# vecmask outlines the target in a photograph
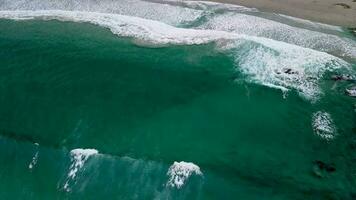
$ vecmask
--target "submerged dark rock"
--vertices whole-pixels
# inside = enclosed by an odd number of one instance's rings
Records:
[[[343,7],[345,9],[349,9],[352,7],[348,5],[349,4],[341,3],[335,3],[334,5]]]
[[[334,164],[327,164],[323,162],[318,160],[317,162],[316,160],[316,165],[320,168],[318,169],[324,170],[328,172],[335,172],[336,170],[336,168],[332,165]]]
[[[332,80],[337,81],[355,81],[355,78],[352,76],[348,74],[343,74],[341,75],[332,75],[331,78]]]
[[[356,27],[352,28],[348,28],[348,30],[352,33],[350,34],[354,34],[352,35],[356,37]]]
[[[284,73],[289,74],[298,74],[298,72],[296,71],[294,71],[290,68],[284,68],[283,71]]]
[[[280,72],[280,70],[276,71],[277,74],[285,73],[286,74],[298,74],[298,72],[293,70],[294,69],[288,68],[283,68],[283,70],[282,68]]]
[[[355,97],[356,97],[356,85],[354,86],[353,86],[349,88],[346,89],[345,92],[348,96]]]
[[[356,143],[354,142],[350,144],[349,143],[349,148],[352,150],[356,150]]]
[[[313,171],[315,175],[319,177],[323,177],[327,174],[332,173],[336,171],[336,169],[334,165],[335,164],[328,164],[322,161],[318,160],[316,161],[315,162],[314,169]]]

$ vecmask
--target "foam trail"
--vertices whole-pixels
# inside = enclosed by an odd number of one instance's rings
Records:
[[[79,170],[83,167],[85,163],[89,158],[90,157],[96,154],[98,154],[98,151],[95,149],[72,149],[70,153],[71,157],[71,161],[72,163],[70,166],[69,171],[66,182],[65,183],[63,187],[64,190],[68,192],[72,190],[70,188],[69,186],[70,182],[74,181]]]
[[[170,187],[174,187],[180,189],[186,182],[189,178],[189,177],[193,175],[197,175],[201,176],[203,175],[201,171],[200,170],[199,166],[195,165],[194,163],[181,161],[182,162],[174,162],[170,167],[167,173],[167,174],[169,177],[169,179],[166,185]]]
[[[332,119],[329,113],[319,111],[315,113],[314,112],[312,119],[312,125],[315,133],[323,139],[327,140],[331,140],[335,138],[336,134],[336,129]]]
[[[36,152],[31,161],[28,167],[31,171],[35,165],[36,165],[38,161],[39,153],[38,149],[37,150],[36,148]],[[39,145],[38,143],[35,143],[36,147],[38,148]]]
[[[52,10],[45,10],[43,11],[0,11],[0,18],[15,19],[42,19],[46,20],[55,19],[64,21],[87,22],[104,27],[108,28],[115,34],[126,37],[131,37],[144,42],[157,45],[192,45],[205,44],[211,42],[217,42],[219,49],[225,51],[238,51],[232,54],[236,59],[237,66],[239,70],[248,75],[253,82],[276,88],[293,89],[297,90],[300,94],[308,99],[317,99],[320,93],[317,83],[325,72],[344,67],[349,65],[345,61],[329,54],[298,46],[266,38],[246,35],[233,32],[213,30],[179,28],[160,22],[136,17],[114,14],[109,14],[93,12],[80,12]],[[296,73],[289,74],[280,72],[287,68]]]

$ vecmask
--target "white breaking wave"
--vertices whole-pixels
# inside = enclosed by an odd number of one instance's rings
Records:
[[[201,171],[200,170],[199,166],[195,165],[194,163],[181,161],[182,162],[174,162],[170,167],[167,173],[167,174],[169,177],[169,179],[166,185],[172,187],[178,188],[178,189],[182,187],[189,178],[190,177],[193,175],[197,175],[201,176],[203,175]]]
[[[332,119],[329,113],[319,111],[315,113],[314,112],[312,119],[312,125],[315,133],[323,139],[328,140],[334,139],[334,138],[336,135],[336,129]]]
[[[237,69],[250,76],[251,81],[268,86],[279,88],[283,88],[284,90],[295,89],[303,96],[309,99],[315,99],[320,93],[317,82],[323,76],[324,72],[347,66],[348,64],[341,59],[323,52],[321,52],[291,44],[261,37],[252,36],[225,31],[195,29],[179,28],[157,21],[123,15],[92,12],[65,11],[55,10],[43,10],[41,11],[0,11],[0,18],[23,20],[28,19],[41,19],[46,20],[55,19],[65,21],[82,22],[86,22],[108,28],[115,34],[126,37],[131,37],[141,41],[153,44],[162,45],[172,44],[177,45],[192,45],[205,44],[211,42],[217,42],[221,50],[234,50],[238,51],[232,55],[236,58],[237,65]],[[289,70],[292,73],[284,73]]]
[[[64,190],[68,192],[71,190],[69,186],[70,182],[75,180],[77,174],[79,170],[83,167],[85,163],[89,158],[89,157],[93,155],[98,154],[98,151],[95,149],[74,149],[70,151],[71,158],[71,162],[72,162],[70,166],[68,176],[67,174],[67,179],[63,187]]]
[[[188,23],[193,23],[208,15],[208,19],[195,28],[220,30],[242,34],[265,37],[314,49],[353,59],[356,59],[356,42],[348,38],[342,37],[338,33],[337,35],[324,33],[318,30],[332,30],[336,32],[344,32],[340,27],[328,25],[282,15],[274,15],[267,13],[260,12],[256,9],[235,5],[211,2],[199,1],[165,0],[159,0],[152,2],[140,0],[121,0],[119,1],[107,0],[12,0],[0,0],[0,10],[16,11],[25,10],[33,11],[40,10],[54,10],[73,11],[92,12],[133,16],[162,22],[170,25],[177,26]],[[317,31],[312,31],[304,28],[291,26],[268,18],[279,18],[289,19],[284,21],[294,21],[307,27],[315,29]]]

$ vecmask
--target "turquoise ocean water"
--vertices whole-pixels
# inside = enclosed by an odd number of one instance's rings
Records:
[[[344,94],[346,89],[355,85],[355,81],[335,81],[330,78],[336,74],[348,74],[355,79],[356,59],[356,40],[346,29],[237,6],[207,3],[165,1],[160,3],[141,1],[14,1],[0,0],[0,199],[257,199],[356,199],[356,100]]]

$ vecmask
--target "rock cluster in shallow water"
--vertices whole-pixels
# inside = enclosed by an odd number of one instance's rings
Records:
[[[348,96],[355,97],[356,97],[356,85],[355,85],[351,87],[346,89],[345,92]]]

